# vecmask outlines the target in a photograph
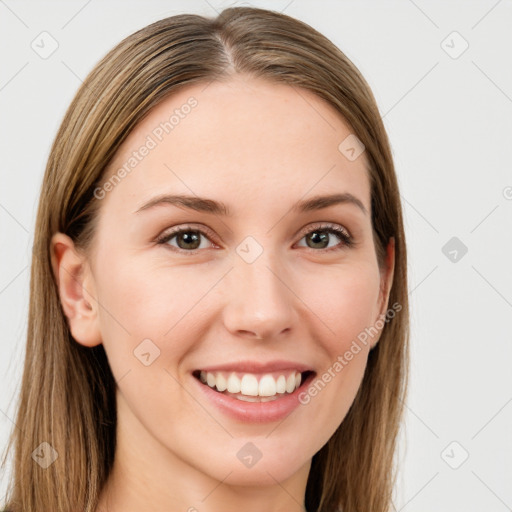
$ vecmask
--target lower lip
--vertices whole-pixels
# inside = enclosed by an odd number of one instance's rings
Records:
[[[306,379],[293,393],[280,395],[281,397],[269,402],[248,402],[236,399],[216,391],[200,381],[196,377],[191,376],[208,399],[223,413],[236,420],[248,423],[265,423],[282,420],[294,411],[300,404],[298,397],[314,378],[315,374],[311,373]]]

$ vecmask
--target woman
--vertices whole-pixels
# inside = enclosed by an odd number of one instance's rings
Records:
[[[357,69],[337,47],[309,26],[282,14],[255,8],[229,8],[213,19],[192,15],[174,16],[157,22],[129,36],[102,59],[85,80],[67,112],[53,144],[41,190],[32,265],[27,351],[18,415],[8,448],[14,448],[12,484],[5,508],[13,512],[41,510],[90,512],[254,510],[389,511],[395,473],[393,460],[406,388],[408,352],[408,314],[405,240],[397,182],[388,140],[372,93]]]

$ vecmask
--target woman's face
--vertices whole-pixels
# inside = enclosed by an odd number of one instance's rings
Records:
[[[98,230],[82,281],[90,311],[77,306],[69,321],[75,340],[85,345],[103,344],[117,384],[119,448],[131,453],[131,460],[141,460],[138,471],[159,472],[173,464],[186,474],[200,473],[226,483],[249,485],[280,482],[297,474],[306,479],[312,456],[328,441],[343,420],[356,395],[365,370],[368,353],[378,335],[361,344],[361,334],[377,323],[387,304],[387,292],[381,293],[392,278],[392,247],[388,248],[389,273],[380,274],[372,235],[370,190],[366,156],[350,137],[352,131],[332,108],[308,91],[239,76],[228,81],[189,86],[160,103],[132,132],[109,167],[110,184],[96,190],[100,206]],[[300,205],[318,196],[340,195],[341,201],[317,201],[302,209]],[[199,379],[202,370],[211,386],[230,387],[231,395],[214,389]],[[293,393],[297,370],[307,381]],[[232,396],[241,385],[243,396]],[[173,201],[170,196],[183,196],[186,200]]]

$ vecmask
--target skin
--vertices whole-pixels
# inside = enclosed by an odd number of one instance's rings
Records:
[[[117,384],[118,436],[114,468],[100,498],[97,512],[167,511],[300,511],[303,505],[311,459],[341,424],[361,384],[370,348],[379,340],[377,335],[318,394],[279,423],[247,424],[225,416],[196,389],[191,372],[201,367],[244,359],[260,360],[287,359],[308,364],[321,376],[366,328],[373,325],[386,310],[394,266],[393,244],[388,245],[387,267],[379,270],[372,233],[370,191],[365,154],[350,162],[337,147],[352,131],[336,111],[309,91],[238,75],[228,81],[189,86],[162,102],[132,131],[107,171],[111,174],[121,167],[158,124],[194,95],[199,104],[118,184],[101,199],[99,225],[91,251],[82,255],[67,236],[58,232],[52,239],[53,262],[63,308],[75,341],[88,347],[103,343]],[[150,199],[163,192],[190,194],[225,202],[233,212],[232,218],[165,205],[133,213]],[[363,203],[368,213],[348,202],[300,214],[291,210],[298,200],[336,192],[350,192]],[[160,246],[153,240],[173,226],[188,226],[211,229],[212,237],[201,235],[201,246],[193,251],[177,237]],[[324,244],[315,246],[308,234],[324,222],[342,226],[351,234],[356,245],[348,247],[333,233]],[[243,260],[235,250],[247,236],[252,236],[264,251],[252,264]],[[147,367],[132,354],[142,340],[150,338],[161,354]],[[263,455],[253,467],[247,469],[235,455],[250,440]],[[175,252],[179,246],[195,255]],[[341,248],[327,251],[325,246]]]

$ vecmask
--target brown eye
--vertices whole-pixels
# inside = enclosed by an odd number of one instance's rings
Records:
[[[306,240],[307,247],[313,249],[328,250],[326,251],[341,249],[345,247],[349,247],[353,244],[352,239],[348,232],[341,227],[328,225],[329,226],[321,226],[307,232],[303,238]],[[332,239],[334,234],[342,243],[329,246],[329,244]]]
[[[323,249],[327,247],[329,243],[329,239],[330,237],[328,232],[324,230],[316,230],[306,235],[306,240],[311,241],[311,245],[308,245],[312,248],[318,248]]]
[[[178,247],[182,249],[195,249],[199,248],[201,241],[201,236],[200,232],[196,231],[183,231],[175,234],[173,238],[176,237]]]
[[[159,244],[166,244],[180,251],[187,252],[191,252],[205,247],[201,247],[201,236],[208,240],[209,240],[207,233],[199,229],[183,228],[166,234],[161,237],[158,241]],[[176,239],[175,243],[169,243],[175,239]]]
[[[343,227],[335,225],[318,226],[306,232],[300,241],[306,240],[306,247],[313,250],[320,250],[324,251],[339,250],[350,247],[354,244],[352,237]],[[191,227],[184,227],[170,232],[161,236],[157,241],[158,244],[167,245],[176,251],[191,255],[197,254],[197,250],[208,248],[208,246],[201,247],[202,237],[210,242],[213,235],[202,229],[195,229]],[[334,238],[338,238],[338,242],[333,245],[329,245]],[[298,246],[305,246],[300,244]]]

